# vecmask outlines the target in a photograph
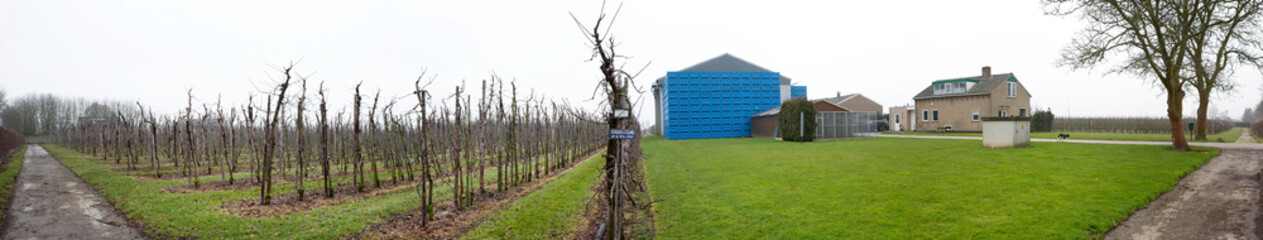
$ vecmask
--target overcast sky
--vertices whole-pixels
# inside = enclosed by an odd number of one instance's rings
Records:
[[[431,91],[447,96],[464,79],[475,92],[479,82],[494,72],[507,79],[516,79],[525,95],[533,88],[537,94],[593,108],[590,98],[599,73],[569,12],[589,24],[595,19],[601,1],[59,1],[4,1],[0,2],[0,87],[12,97],[34,93],[141,102],[165,112],[177,112],[184,104],[185,90],[191,88],[200,101],[211,102],[221,93],[226,103],[239,104],[277,74],[271,67],[302,59],[296,70],[326,84],[334,101],[349,102],[354,83],[363,80],[367,93],[381,89],[383,96],[408,95],[422,67],[437,78]],[[1044,15],[1039,1],[736,1],[626,1],[613,31],[629,70],[651,63],[637,83],[646,89],[655,78],[727,52],[792,78],[799,84],[808,86],[811,99],[858,92],[888,107],[912,103],[912,97],[934,80],[980,75],[980,67],[990,65],[995,73],[1014,73],[1032,93],[1035,108],[1050,108],[1059,116],[1164,116],[1166,107],[1160,90],[1147,80],[1131,76],[1105,75],[1106,66],[1092,71],[1061,68],[1054,64],[1060,51],[1084,25],[1076,19]],[[1260,73],[1250,69],[1234,75],[1239,91],[1216,98],[1213,105],[1234,118],[1260,100]],[[1192,93],[1185,104],[1188,116],[1195,112]]]

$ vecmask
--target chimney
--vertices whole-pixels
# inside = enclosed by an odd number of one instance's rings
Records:
[[[989,66],[985,66],[983,67],[982,68],[982,78],[990,78],[991,76],[991,67]]]
[[[839,90],[837,93],[837,97],[840,97],[841,95]]]

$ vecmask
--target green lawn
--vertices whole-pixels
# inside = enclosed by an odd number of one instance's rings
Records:
[[[12,156],[11,155],[7,162],[3,167],[3,172],[0,172],[0,199],[0,204],[4,204],[0,208],[0,219],[3,219],[5,210],[7,208],[9,199],[13,192],[12,190],[16,183],[16,179],[17,175],[20,171],[24,157],[25,145],[22,145],[15,150]]]
[[[1171,136],[1168,134],[1134,134],[1112,133],[1066,132],[1032,132],[1031,137],[1037,139],[1056,139],[1058,135],[1063,133],[1071,135],[1071,139],[1086,140],[1105,140],[1128,141],[1171,141]],[[907,135],[930,136],[956,136],[981,137],[982,133],[944,133],[922,132],[887,132],[881,134],[892,135]],[[1239,137],[1244,128],[1234,128],[1217,134],[1206,137],[1212,142],[1219,138],[1223,138],[1227,142],[1235,142]]]
[[[1107,145],[1037,142],[1027,149],[983,149],[977,141],[883,138],[805,143],[792,143],[752,138],[669,141],[652,137],[641,143],[647,156],[646,171],[655,203],[657,239],[1021,239],[1026,238],[1069,239],[1097,238],[1136,209],[1140,209],[1162,192],[1167,191],[1183,176],[1218,153],[1214,149],[1201,153],[1170,152],[1165,146]]]
[[[581,163],[552,182],[526,197],[517,200],[464,236],[463,239],[550,239],[565,238],[575,231],[582,219],[585,206],[584,201],[592,195],[591,187],[599,181],[600,171],[605,162],[603,157],[597,156]]]

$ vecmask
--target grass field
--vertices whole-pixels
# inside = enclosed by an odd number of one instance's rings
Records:
[[[657,238],[666,239],[1016,239],[1028,238],[1069,239],[1097,238],[1136,209],[1142,208],[1159,194],[1169,190],[1180,178],[1218,153],[1214,149],[1196,153],[1170,152],[1164,146],[1106,145],[1037,142],[1027,149],[983,149],[976,141],[884,138],[810,143],[792,143],[763,139],[664,140],[654,137],[643,142],[651,194],[655,199]]]
[[[1111,133],[1064,132],[1033,132],[1030,137],[1037,139],[1056,139],[1058,134],[1065,133],[1071,135],[1071,139],[1088,140],[1105,140],[1128,141],[1171,141],[1170,134],[1133,134]],[[881,134],[894,135],[913,135],[936,136],[957,136],[982,137],[982,133],[943,133],[921,132],[887,132]],[[1220,133],[1208,136],[1209,141],[1215,141],[1221,137],[1226,142],[1235,142],[1239,137],[1244,128],[1234,128]]]
[[[334,205],[282,216],[259,218],[240,218],[224,211],[219,206],[232,201],[258,199],[259,187],[242,189],[179,194],[166,192],[162,188],[182,185],[187,180],[183,179],[141,181],[133,178],[126,172],[113,172],[106,167],[87,160],[85,155],[63,147],[49,144],[44,147],[58,159],[99,192],[129,217],[146,225],[148,234],[179,238],[221,238],[244,239],[276,238],[295,239],[327,239],[344,237],[348,234],[361,231],[368,224],[417,207],[421,203],[414,192],[408,191]],[[293,184],[277,184],[274,189],[281,193],[293,191]],[[445,191],[447,185],[436,186],[435,192]],[[448,196],[436,194],[436,201]],[[307,184],[313,189],[320,184]],[[204,176],[217,180],[219,176]]]
[[[605,162],[603,157],[597,156],[579,164],[547,185],[524,198],[519,199],[468,233],[462,239],[502,239],[506,238],[523,239],[552,239],[565,238],[574,232],[581,222],[585,205],[584,201],[592,195],[591,187],[599,181],[600,171]]]

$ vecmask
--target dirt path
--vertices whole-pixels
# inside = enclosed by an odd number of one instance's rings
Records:
[[[1249,129],[1245,129],[1242,133],[1238,140],[1234,143],[1255,143],[1255,141],[1252,135],[1251,134],[1251,130]]]
[[[51,156],[39,145],[29,145],[14,190],[4,231],[4,239],[142,239],[140,232],[130,226],[124,216],[102,197],[65,166]]]
[[[1225,150],[1197,170],[1182,178],[1172,190],[1159,196],[1145,208],[1134,213],[1125,221],[1106,235],[1105,239],[1258,239],[1258,233],[1263,230],[1259,228],[1260,202],[1261,172],[1263,172],[1263,150]]]

